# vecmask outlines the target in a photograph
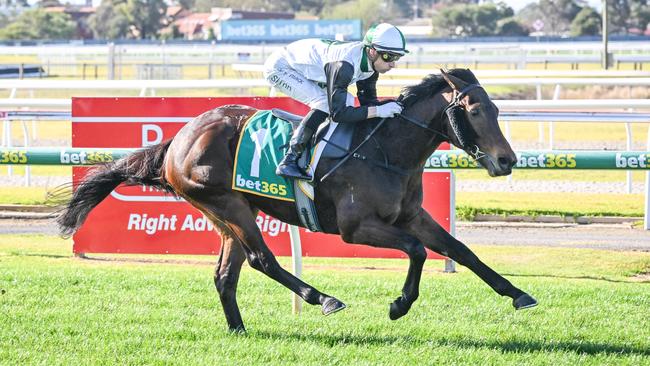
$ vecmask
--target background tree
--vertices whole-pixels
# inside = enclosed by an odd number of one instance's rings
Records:
[[[38,39],[45,40],[52,40],[73,39],[77,25],[72,20],[70,16],[64,13],[60,13],[48,12],[42,9],[32,9],[19,14],[16,20],[0,30],[0,39],[27,40],[34,40]]]
[[[497,34],[497,22],[501,19],[510,17],[514,14],[513,9],[502,3],[496,4],[482,4],[484,5],[465,4],[461,4],[442,8],[433,18],[433,31],[434,35],[443,36],[491,36]]]
[[[633,1],[630,5],[631,11],[630,24],[635,27],[643,31],[648,29],[650,25],[650,1],[646,0],[639,0],[637,1]]]
[[[608,12],[609,28],[609,32],[613,34],[627,34],[628,30],[628,25],[627,23],[630,17],[630,5],[628,0],[607,0]]]
[[[89,17],[88,23],[93,32],[95,38],[102,39],[112,40],[124,38],[129,38],[129,23],[125,1],[126,0],[103,0],[99,7],[97,8],[95,13]]]
[[[474,30],[474,25],[467,5],[456,5],[454,6],[444,7],[439,12],[434,15],[432,20],[433,26],[433,34],[439,36],[445,37],[452,36],[471,36]]]
[[[571,36],[593,36],[602,34],[601,32],[602,20],[601,16],[593,8],[589,7],[584,7],[576,16],[573,20],[570,26],[570,30]]]
[[[496,35],[501,36],[528,36],[530,32],[528,29],[513,17],[508,17],[506,18],[500,19],[497,23]]]
[[[41,0],[37,2],[36,1],[36,6],[40,8],[56,7],[60,7],[63,6],[60,1],[56,0]]]
[[[323,19],[361,19],[363,28],[366,29],[375,24],[385,21],[392,21],[392,16],[390,17],[386,14],[394,14],[389,4],[380,2],[373,0],[357,0],[355,1],[344,2],[337,5],[325,7],[321,15]]]
[[[11,22],[8,17],[8,16],[2,13],[0,13],[0,29],[5,28]]]
[[[307,0],[304,5],[301,1],[297,0],[195,0],[195,5],[193,10],[200,12],[210,12],[211,7],[218,7],[231,8],[239,10],[258,11],[272,11],[295,12],[302,10],[303,6],[306,10],[310,6],[318,6],[321,0]]]
[[[650,21],[650,5],[648,0],[608,0],[608,16],[610,24],[610,32],[614,34],[628,34],[631,28],[636,28],[644,31]]]
[[[184,9],[192,10],[195,5],[196,1],[197,0],[177,0],[173,2],[176,3],[174,4],[180,6]]]
[[[315,15],[317,15],[321,13],[325,6],[335,4],[340,1],[314,0],[284,0],[288,6],[287,11],[298,12],[303,12]]]
[[[9,9],[20,7],[26,8],[30,6],[27,0],[0,0],[0,7],[5,9],[4,10],[3,12],[6,12],[8,8]]]
[[[434,2],[437,3],[439,7],[446,7],[456,5],[465,4],[469,5],[470,4],[475,4],[478,2],[475,0],[438,0]]]
[[[218,7],[214,5],[219,2],[217,1],[219,0],[193,0],[193,4],[191,8],[190,9],[194,12],[210,12],[211,7]]]
[[[530,3],[520,10],[514,17],[522,24],[531,25],[537,20],[543,20],[544,15],[538,3]]]
[[[97,9],[94,15],[90,16],[89,23],[90,27],[97,38],[106,39],[135,38],[142,39],[157,38],[159,30],[164,26],[166,11],[167,7],[163,0],[103,0],[101,4]]]
[[[544,31],[546,34],[557,35],[562,35],[568,33],[572,21],[582,8],[575,0],[539,0],[539,8],[541,12],[541,18],[545,23]]]
[[[137,38],[144,39],[153,39],[157,38],[159,30],[163,27],[166,15],[167,6],[164,0],[127,0],[126,5],[129,22]]]

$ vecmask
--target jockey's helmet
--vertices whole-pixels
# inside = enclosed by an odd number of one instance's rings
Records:
[[[371,27],[367,32],[364,38],[364,44],[377,50],[386,52],[395,53],[403,55],[409,52],[406,48],[406,41],[401,31],[396,27],[387,23],[381,23]]]

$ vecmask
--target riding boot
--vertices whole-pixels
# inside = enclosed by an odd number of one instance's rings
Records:
[[[289,149],[283,159],[279,164],[276,170],[276,174],[283,177],[311,181],[312,177],[298,166],[298,161],[305,149],[309,141],[312,137],[314,133],[314,129],[307,127],[306,119],[300,122],[300,124],[293,133],[290,143]]]

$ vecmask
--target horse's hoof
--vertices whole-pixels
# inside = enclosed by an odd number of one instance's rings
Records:
[[[520,310],[537,306],[538,304],[537,300],[535,299],[531,296],[527,294],[524,294],[513,300],[513,306],[514,306],[516,310]]]
[[[322,305],[322,313],[327,316],[328,315],[335,313],[346,308],[346,305],[335,298],[328,298]]]
[[[235,327],[229,327],[229,333],[231,334],[238,335],[242,335],[246,334],[246,330],[243,324]]]
[[[394,302],[390,304],[389,314],[389,318],[392,320],[396,320],[407,314],[410,309],[410,305],[406,305],[405,301],[402,297],[398,297]]]

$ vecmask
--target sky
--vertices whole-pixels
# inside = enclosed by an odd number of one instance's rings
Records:
[[[535,3],[539,1],[535,0],[500,0],[502,1],[511,7],[512,7],[515,12],[519,11],[520,10],[527,5],[531,3]],[[600,11],[601,6],[602,4],[602,0],[588,0],[587,2],[589,6],[593,7],[594,8],[599,11]]]

